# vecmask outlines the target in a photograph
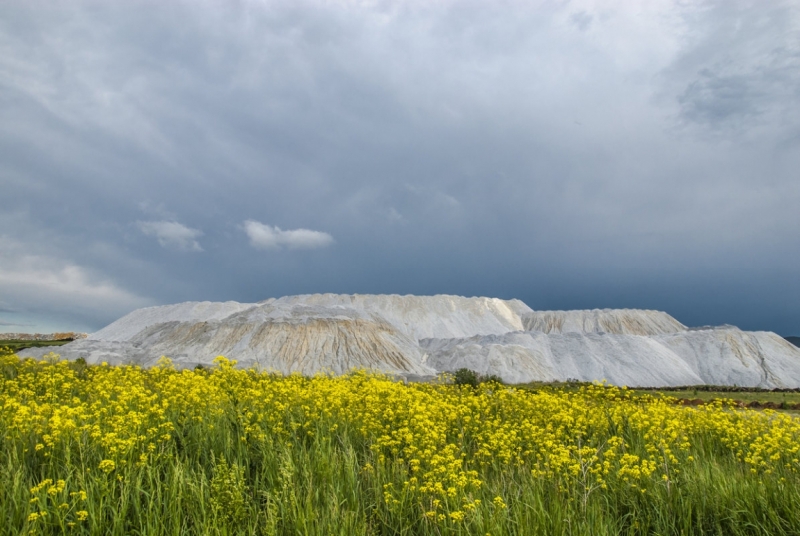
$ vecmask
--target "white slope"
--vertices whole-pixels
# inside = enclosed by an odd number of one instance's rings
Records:
[[[316,294],[285,297],[261,303],[278,305],[283,304],[299,304],[323,306],[346,306],[373,315],[377,315],[414,339],[467,337],[475,335],[500,334],[523,329],[522,316],[533,311],[520,300],[505,300],[494,298],[441,295],[430,296],[398,295],[358,295]]]
[[[127,341],[144,329],[155,324],[174,321],[200,321],[221,320],[235,313],[254,307],[255,304],[240,303],[232,301],[224,302],[187,302],[171,305],[147,307],[135,310],[95,333],[89,334],[88,339],[102,341]]]
[[[319,372],[341,374],[353,369],[363,368],[399,374],[433,375],[435,371],[424,365],[416,341],[397,331],[392,325],[356,310],[342,307],[296,306],[263,304],[230,316],[221,321],[195,322],[171,322],[153,325],[136,335],[131,341],[154,354],[167,355],[180,364],[209,364],[215,356],[222,355],[239,360],[244,365],[257,365],[261,368],[287,374],[297,372],[310,375]]]
[[[546,333],[603,333],[637,335],[653,335],[683,331],[686,327],[665,312],[650,310],[618,309],[596,309],[592,310],[548,311],[535,311],[523,315],[524,329],[528,331],[540,331]]]
[[[499,375],[506,383],[518,383],[574,379],[585,381],[606,381],[618,385],[641,386],[665,386],[694,385],[704,383],[684,360],[652,338],[634,335],[585,333],[547,334],[535,330],[501,335],[461,339],[421,341],[421,346],[428,354],[426,363],[439,370],[452,371],[465,367],[484,374]]]
[[[419,342],[424,354],[423,361],[438,371],[454,372],[462,368],[470,369],[482,375],[497,375],[508,383],[524,383],[534,381],[555,381],[562,378],[554,363],[548,345],[541,341],[549,336],[536,332],[517,331],[506,334],[447,339],[424,339]]]
[[[540,332],[521,332],[495,336],[445,340],[423,340],[420,345],[428,355],[425,359],[427,364],[439,370],[452,371],[465,367],[486,374],[496,374],[509,383],[574,379],[585,381],[606,380],[613,384],[635,386],[722,385],[768,388],[800,388],[800,350],[772,332],[745,332],[733,327],[719,327],[649,336],[617,334],[581,333],[547,334]]]
[[[115,321],[114,330],[102,330],[101,335],[117,337],[138,331],[123,341],[98,340],[97,333],[95,338],[65,345],[56,349],[31,349],[19,355],[40,357],[45,351],[54,350],[69,360],[84,357],[90,364],[106,361],[113,365],[126,361],[119,356],[128,352],[130,361],[147,367],[155,364],[162,355],[167,356],[179,367],[192,367],[198,364],[211,365],[215,357],[221,355],[238,360],[242,366],[257,366],[264,370],[311,375],[321,372],[342,374],[354,369],[369,369],[394,374],[433,375],[437,372],[423,364],[417,342],[384,321],[354,309],[341,306],[329,307],[265,303],[224,315],[235,307],[220,308],[206,307],[199,308],[194,304],[180,304],[185,307],[168,307],[163,310],[129,315],[133,328]]]
[[[800,349],[773,332],[745,332],[730,326],[713,328],[695,329],[678,333],[655,336],[655,339],[681,357],[701,379],[703,384],[716,385],[732,385],[768,388],[800,388]]]

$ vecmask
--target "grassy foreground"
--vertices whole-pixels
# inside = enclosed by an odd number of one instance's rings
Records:
[[[800,420],[777,412],[734,409],[719,402],[696,407],[677,406],[669,399],[596,384],[578,389],[515,389],[488,382],[478,387],[402,383],[362,372],[343,377],[284,377],[234,368],[233,363],[219,357],[214,371],[175,371],[167,362],[156,368],[89,366],[50,359],[45,361],[21,360],[7,351],[0,359],[0,533],[5,534],[491,534],[664,534],[800,534]]]

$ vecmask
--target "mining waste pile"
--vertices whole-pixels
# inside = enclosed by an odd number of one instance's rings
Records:
[[[800,388],[800,349],[772,332],[745,332],[733,326],[689,328],[664,312],[648,310],[535,311],[519,300],[449,296],[349,295],[320,294],[283,297],[250,304],[234,302],[191,302],[136,310],[88,337],[56,348],[39,348],[20,351],[20,356],[40,357],[51,350],[70,360],[82,357],[89,363],[155,365],[162,355],[171,358],[177,367],[210,366],[218,354],[237,360],[241,366],[288,374],[345,373],[354,369],[369,369],[412,379],[432,378],[441,373],[464,368],[501,377],[506,383],[577,380],[584,381],[606,380],[612,384],[634,386],[732,385],[767,388]]]

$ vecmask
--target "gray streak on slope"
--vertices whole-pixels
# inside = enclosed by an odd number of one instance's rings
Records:
[[[523,315],[524,329],[530,331],[540,331],[546,333],[603,333],[637,335],[653,335],[678,332],[687,328],[665,312],[649,310],[617,309],[595,309],[593,310],[547,311],[534,311]]]

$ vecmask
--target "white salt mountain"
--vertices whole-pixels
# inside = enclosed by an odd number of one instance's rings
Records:
[[[533,311],[519,300],[448,296],[348,295],[294,295],[253,304],[197,302],[139,309],[84,339],[56,348],[29,349],[19,355],[39,357],[51,349],[69,359],[84,357],[89,363],[134,364],[151,367],[164,354],[179,366],[210,365],[217,354],[239,360],[240,364],[283,373],[345,373],[352,369],[365,368],[411,378],[426,377],[464,367],[486,374],[495,374],[510,383],[574,379],[637,386],[667,386],[704,384],[773,387],[800,387],[800,350],[772,332],[744,332],[732,326],[691,330],[664,312],[640,310]]]

